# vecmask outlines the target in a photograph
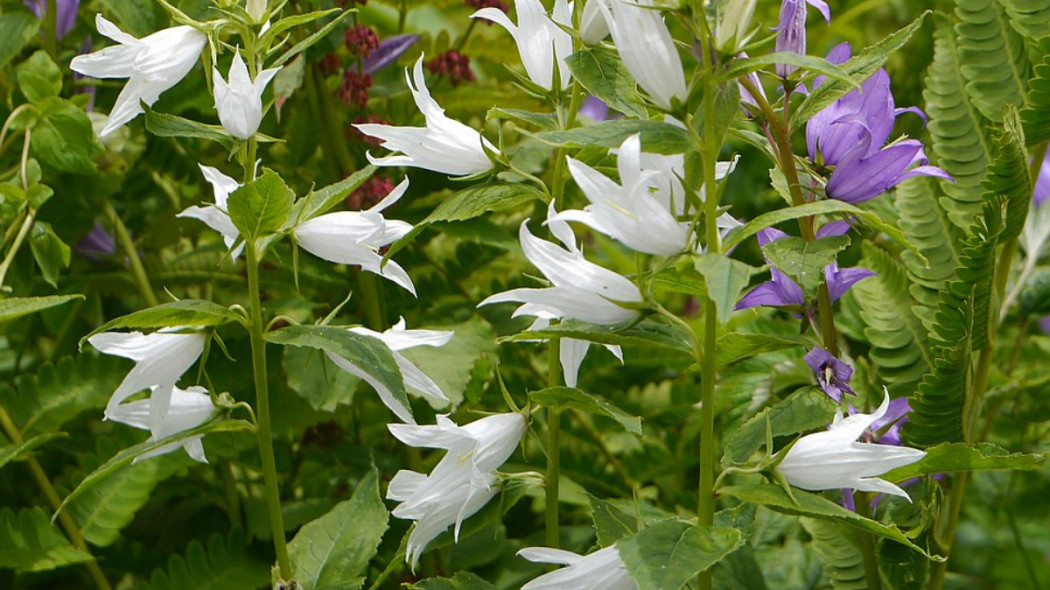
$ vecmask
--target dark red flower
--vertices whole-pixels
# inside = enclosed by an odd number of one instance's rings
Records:
[[[350,106],[355,106],[359,108],[366,108],[369,96],[369,89],[373,84],[372,77],[368,74],[359,74],[353,69],[348,69],[344,72],[342,85],[340,89],[340,99],[346,104]]]
[[[474,74],[470,68],[470,58],[462,54],[455,50],[450,50],[439,54],[427,63],[427,68],[433,73],[437,75],[447,75],[454,86],[456,86],[465,81],[472,82],[476,79]]]

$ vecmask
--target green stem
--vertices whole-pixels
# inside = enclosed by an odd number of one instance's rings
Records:
[[[379,292],[379,285],[377,276],[372,273],[361,271],[358,277],[359,292],[362,298],[362,302],[368,327],[373,330],[380,331],[384,330],[384,316],[382,310],[382,302]]]
[[[881,580],[878,573],[878,561],[874,537],[871,534],[860,532],[859,536],[861,545],[861,551],[866,577],[867,590],[881,590]],[[871,519],[870,502],[870,497],[868,493],[862,492],[854,492],[854,502],[857,514],[864,518]]]
[[[26,462],[36,483],[50,505],[56,511],[60,508],[62,501],[43,468],[32,453],[26,453]],[[62,510],[57,517],[59,523],[74,546],[85,553],[91,555],[81,530],[75,520],[68,511]],[[18,445],[24,444],[24,439],[21,433],[4,408],[0,405],[0,427],[13,444]],[[84,564],[93,580],[98,590],[111,590],[110,584],[96,561],[92,560]]]
[[[106,213],[112,223],[115,236],[122,248],[129,261],[135,283],[141,295],[149,307],[158,306],[158,301],[150,283],[137,250],[124,223],[110,201],[104,200]]]
[[[57,35],[57,0],[47,0],[46,5],[46,13],[44,21],[45,36],[45,49],[54,62],[58,62]]]
[[[2,262],[0,262],[0,287],[2,287],[7,273],[21,245],[32,226],[34,222],[35,212],[30,210],[26,212],[25,218],[16,235],[10,248]]]
[[[278,479],[272,441],[265,345],[259,286],[258,259],[255,240],[248,240],[245,248],[247,264],[251,322],[250,331],[253,370],[256,393],[257,434],[265,485],[270,525],[276,553],[280,578],[287,581],[292,579],[293,573],[286,542],[284,525],[279,493]]]
[[[547,420],[548,424],[546,488],[545,486],[546,508],[545,515],[546,543],[548,547],[560,548],[559,523],[560,466],[560,411],[556,407],[548,408]],[[548,387],[558,387],[563,382],[560,367],[560,339],[552,338],[549,345],[548,358]]]

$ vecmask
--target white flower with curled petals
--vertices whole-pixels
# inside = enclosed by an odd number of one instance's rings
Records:
[[[611,0],[607,3],[591,1],[602,11],[618,52],[625,66],[642,88],[652,97],[656,104],[664,108],[670,108],[672,99],[686,100],[687,90],[682,62],[660,11],[656,9],[653,0]]]
[[[572,37],[557,25],[572,26],[571,10],[567,0],[555,0],[550,17],[539,0],[514,0],[518,23],[513,23],[504,11],[494,7],[483,8],[472,14],[471,18],[482,18],[498,24],[508,31],[516,42],[521,60],[530,79],[540,87],[551,90],[556,82],[561,89],[567,88],[571,79],[571,73],[564,60],[573,52]],[[557,61],[560,80],[554,81],[554,65]]]
[[[149,441],[154,442],[197,427],[203,424],[214,414],[215,407],[206,389],[195,386],[185,390],[170,386],[170,404],[163,421],[155,425],[150,423],[150,415],[158,387],[153,388],[154,397],[117,405],[108,415],[110,419],[139,429],[150,430],[151,434]],[[184,448],[189,456],[197,461],[207,463],[202,443],[202,435],[197,435],[158,448],[135,458],[136,462]]]
[[[436,382],[405,357],[400,351],[420,346],[442,347],[452,339],[454,332],[429,330],[407,330],[403,316],[393,327],[381,333],[362,327],[349,328],[349,332],[374,337],[382,342],[389,348],[400,371],[407,390],[439,404],[447,405],[449,400]],[[403,421],[407,423],[414,423],[410,410],[394,397],[392,393],[380,382],[348,360],[331,353],[325,353],[331,361],[344,370],[364,380],[374,388],[380,397],[381,401]]]
[[[139,101],[152,106],[164,91],[172,87],[188,74],[196,63],[207,41],[205,34],[189,26],[180,26],[164,29],[141,39],[136,38],[122,31],[114,24],[99,14],[95,17],[98,33],[120,43],[90,54],[74,57],[69,66],[72,70],[83,75],[96,78],[128,78],[128,82],[120,93],[99,136],[105,137],[143,112]]]
[[[571,229],[565,223],[551,224],[552,233],[564,244],[564,248],[536,237],[527,228],[528,218],[520,226],[519,239],[526,257],[553,285],[547,288],[518,288],[489,296],[477,306],[503,302],[523,302],[514,313],[514,317],[525,315],[548,319],[569,318],[596,324],[614,324],[630,320],[637,316],[637,312],[622,306],[616,302],[633,303],[643,300],[636,286],[626,278],[585,259],[578,247]],[[548,213],[549,218],[555,218],[552,205]]]
[[[522,549],[516,554],[532,562],[558,564],[569,566],[542,575],[522,586],[520,590],[637,590],[637,586],[628,573],[615,545],[611,545],[593,553],[583,556],[568,551],[544,547],[531,547]]]
[[[409,182],[407,178],[377,204],[365,211],[342,211],[324,214],[298,224],[293,231],[298,245],[318,257],[335,263],[361,266],[363,270],[377,274],[399,285],[415,295],[415,287],[406,271],[392,259],[382,264],[383,256],[379,253],[380,249],[393,243],[412,230],[412,226],[407,222],[396,220],[386,220],[381,213],[396,202],[408,188]]]
[[[380,139],[383,147],[401,153],[381,158],[374,158],[370,153],[366,156],[373,165],[418,167],[454,176],[474,175],[493,168],[485,149],[495,152],[499,151],[477,131],[446,116],[444,111],[431,96],[426,86],[423,71],[423,55],[414,64],[412,76],[406,71],[406,78],[415,101],[425,120],[425,127],[402,127],[378,124],[355,124],[356,128],[366,135]]]
[[[243,140],[249,139],[255,135],[262,120],[262,95],[266,87],[281,68],[264,69],[252,81],[246,64],[237,50],[230,66],[228,80],[225,80],[217,69],[213,69],[213,93],[217,112],[223,128],[233,137]]]
[[[209,166],[198,164],[205,178],[212,185],[215,204],[202,207],[192,206],[179,213],[177,217],[198,219],[214,230],[222,234],[225,245],[228,249],[232,248],[240,236],[238,231],[226,211],[228,196],[241,186],[236,180]],[[243,250],[244,246],[243,242],[231,251],[231,257],[236,259]]]
[[[498,493],[495,472],[512,454],[525,431],[525,420],[519,413],[508,413],[488,416],[461,427],[446,416],[438,416],[436,425],[391,424],[387,427],[395,437],[408,446],[448,450],[429,475],[407,470],[399,470],[388,486],[387,498],[401,502],[392,512],[395,517],[417,521],[407,543],[406,560],[414,569],[426,545],[451,526],[455,526],[454,536],[457,542],[462,521],[479,510]]]
[[[799,488],[813,491],[848,488],[853,490],[891,494],[911,500],[908,494],[897,485],[876,477],[897,468],[917,462],[925,456],[925,451],[901,446],[856,442],[875,422],[885,415],[889,407],[890,398],[887,394],[883,402],[873,414],[854,414],[844,418],[841,411],[837,412],[833,422],[827,431],[810,434],[802,437],[788,449],[787,454],[777,465],[777,469],[788,483]]]
[[[206,339],[202,332],[173,333],[173,329],[146,334],[138,333],[107,332],[96,334],[88,338],[88,342],[100,352],[134,360],[136,364],[113,393],[107,405],[107,418],[112,409],[137,392],[157,386],[174,385],[182,375],[202,354]]]

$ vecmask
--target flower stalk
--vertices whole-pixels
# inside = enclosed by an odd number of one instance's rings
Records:
[[[110,218],[115,236],[123,249],[128,260],[136,286],[147,305],[154,308],[159,303],[151,286],[140,257],[128,230],[110,201],[106,199],[105,203],[106,215]]]

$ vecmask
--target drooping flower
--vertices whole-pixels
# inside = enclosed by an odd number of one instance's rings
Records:
[[[504,11],[494,8],[484,8],[472,14],[471,18],[481,18],[497,23],[508,31],[516,42],[521,59],[530,80],[541,87],[551,91],[556,83],[560,89],[568,88],[571,77],[569,69],[564,60],[573,52],[571,36],[557,25],[572,26],[572,14],[567,0],[555,0],[550,17],[539,0],[515,0],[518,24],[513,23]],[[554,81],[554,65],[557,61],[560,80]]]
[[[637,586],[628,573],[615,544],[583,556],[568,551],[544,547],[530,547],[519,550],[517,555],[533,562],[559,564],[569,566],[542,575],[525,584],[520,590],[636,590]]]
[[[502,302],[522,302],[512,316],[526,315],[547,319],[570,318],[597,324],[615,324],[635,318],[638,313],[614,302],[640,302],[642,298],[636,286],[626,278],[586,260],[576,244],[575,237],[566,223],[550,226],[552,232],[564,244],[564,248],[536,237],[527,228],[527,219],[520,225],[519,238],[526,257],[553,285],[546,288],[519,288],[492,295],[481,302],[478,306]],[[553,202],[549,208],[548,217],[554,217]]]
[[[854,490],[884,493],[900,496],[910,500],[908,494],[898,486],[877,477],[893,469],[917,462],[925,456],[925,451],[906,447],[856,442],[876,421],[883,418],[889,409],[890,399],[888,394],[874,414],[856,414],[843,418],[841,412],[837,412],[833,422],[827,431],[814,433],[801,437],[789,450],[776,468],[789,484],[800,488],[813,491],[847,488]]]
[[[760,306],[805,306],[807,302],[801,287],[786,274],[774,266],[770,266],[771,280],[760,284],[747,293],[735,306],[737,310]],[[831,301],[836,301],[852,286],[861,280],[877,274],[869,270],[857,267],[839,269],[837,262],[833,262],[824,268],[825,279]],[[845,234],[849,228],[849,224],[845,222],[833,222],[825,225],[817,233],[817,238]],[[787,237],[786,233],[773,228],[766,228],[758,232],[758,241],[760,246],[764,246],[773,241]]]
[[[475,130],[446,116],[443,110],[431,96],[426,86],[423,71],[423,56],[421,55],[414,66],[411,79],[406,69],[406,78],[417,106],[425,118],[426,127],[400,127],[376,124],[359,124],[354,126],[363,133],[381,139],[384,147],[402,153],[382,158],[375,158],[370,153],[366,156],[372,164],[379,166],[406,166],[423,168],[451,175],[472,175],[491,169],[492,164],[486,153],[486,149],[496,152],[496,148]]]
[[[260,71],[253,82],[251,78],[247,66],[237,50],[230,66],[228,80],[224,80],[217,69],[213,69],[213,91],[216,109],[223,128],[235,138],[246,140],[254,136],[262,120],[262,95],[266,87],[281,68],[273,68]]]
[[[159,426],[155,427],[150,422],[151,409],[154,402],[152,398],[135,401],[118,405],[107,415],[110,419],[139,429],[150,430],[151,434],[149,441],[154,442],[197,427],[205,423],[214,413],[215,407],[207,390],[201,387],[193,386],[185,390],[172,386],[167,387],[171,387],[169,408]],[[207,463],[202,443],[202,434],[186,438],[178,442],[167,444],[135,458],[136,462],[184,448],[189,456],[197,461]],[[159,385],[153,388],[154,396]]]
[[[114,236],[109,232],[96,220],[91,230],[78,241],[74,247],[75,251],[84,258],[93,262],[100,262],[114,258],[116,254],[116,246]]]
[[[586,0],[584,7],[580,25],[580,33],[582,41],[587,45],[593,46],[601,43],[603,39],[609,35],[610,31],[602,10],[598,5],[600,3],[608,3],[610,0]]]
[[[916,176],[931,176],[951,180],[950,176],[942,169],[928,164],[921,141],[914,139],[903,139],[882,147],[890,135],[897,117],[907,111],[926,117],[916,107],[896,108],[890,88],[890,78],[883,68],[856,88],[818,113],[807,123],[806,134],[809,156],[815,163],[832,169],[826,188],[828,197],[856,204],[871,199],[909,178]],[[829,52],[828,61],[842,65],[850,56],[850,45],[844,42]],[[818,87],[825,81],[819,76],[814,82],[814,88]]]
[[[775,48],[776,52],[790,52],[805,55],[807,50],[806,28],[807,4],[819,10],[824,17],[826,21],[830,23],[830,10],[826,2],[822,0],[782,0],[778,27],[774,29],[777,33]],[[798,69],[797,66],[781,63],[777,63],[776,70],[778,75],[785,78]]]
[[[397,220],[386,220],[381,213],[396,202],[408,188],[409,182],[407,177],[395,189],[377,204],[365,211],[342,211],[321,215],[298,224],[294,230],[295,239],[301,247],[316,256],[335,263],[361,266],[363,270],[383,276],[404,288],[415,295],[415,287],[406,271],[391,259],[383,266],[380,250],[398,240],[411,230],[412,226],[406,222]]]
[[[817,346],[812,349],[804,356],[804,360],[816,376],[821,387],[826,394],[837,402],[841,401],[842,395],[846,393],[854,395],[854,391],[850,388],[848,383],[853,373],[853,368],[848,364],[834,356],[822,347]]]
[[[400,351],[420,346],[441,347],[448,343],[454,335],[452,331],[407,330],[404,318],[400,318],[397,324],[381,333],[362,327],[349,328],[350,332],[377,338],[389,348],[400,371],[406,387],[409,392],[446,405],[449,401],[436,382],[405,357]],[[330,353],[326,353],[330,360],[344,370],[366,381],[375,389],[383,403],[403,421],[407,423],[414,423],[410,410],[399,402],[387,388],[349,360]]]
[[[57,11],[55,35],[58,40],[62,39],[75,25],[80,4],[80,0],[56,0],[56,9]],[[31,10],[40,20],[45,20],[48,4],[47,0],[23,0],[23,4]]]
[[[682,63],[672,38],[653,0],[611,0],[607,3],[601,0],[590,0],[602,11],[618,52],[625,66],[642,88],[652,97],[656,104],[664,108],[670,108],[672,99],[685,100],[687,91]]]
[[[107,405],[107,418],[112,409],[137,392],[157,386],[174,385],[181,376],[202,354],[206,339],[202,332],[177,333],[178,328],[146,334],[138,332],[105,332],[93,335],[87,341],[101,353],[119,356],[133,360],[136,364],[113,393]]]
[[[495,472],[512,454],[525,430],[525,420],[519,413],[490,415],[460,428],[446,416],[438,416],[436,425],[388,424],[389,431],[403,443],[415,447],[446,449],[447,453],[429,474],[400,469],[389,485],[386,498],[402,502],[391,512],[395,517],[417,521],[407,543],[406,560],[414,568],[427,544],[451,526],[455,525],[454,534],[457,542],[462,521],[479,510],[498,493]]]
[[[577,387],[579,370],[586,355],[590,348],[591,342],[584,340],[563,337],[559,339],[559,361],[562,371],[563,381],[567,387]],[[530,331],[541,331],[547,329],[550,325],[550,320],[538,317],[528,329]],[[624,360],[622,349],[619,345],[601,345],[617,358],[622,364]]]
[[[198,219],[204,223],[210,228],[220,233],[228,250],[231,249],[231,258],[236,259],[243,250],[244,246],[243,242],[234,249],[233,247],[240,235],[226,211],[228,196],[241,186],[236,180],[222,173],[216,169],[202,164],[198,164],[203,176],[212,187],[215,204],[202,207],[192,206],[179,213],[177,217]]]
[[[90,54],[75,56],[69,65],[72,70],[81,74],[97,78],[128,78],[128,82],[118,96],[105,126],[100,133],[100,137],[104,137],[142,113],[140,101],[152,106],[164,91],[172,87],[188,74],[196,63],[208,39],[203,33],[189,26],[180,26],[164,29],[141,39],[136,38],[122,31],[99,13],[96,17],[96,25],[99,33],[119,43]]]

